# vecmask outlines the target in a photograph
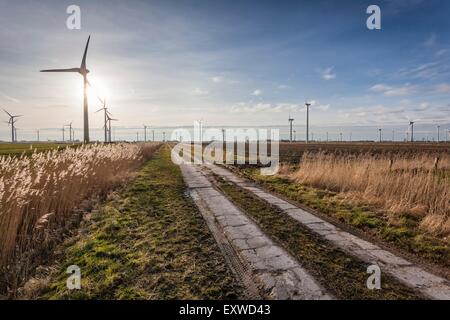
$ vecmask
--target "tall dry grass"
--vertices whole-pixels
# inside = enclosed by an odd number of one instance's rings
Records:
[[[86,199],[104,196],[110,190],[127,179],[160,145],[151,143],[138,145],[122,143],[105,145],[96,144],[32,154],[30,157],[0,157],[0,274],[3,275],[0,280],[0,291],[4,286],[14,287],[24,279],[33,262],[54,239],[55,233],[59,233],[73,221],[75,209],[86,204]]]
[[[382,206],[392,218],[399,214],[410,214],[420,218],[420,227],[431,233],[446,236],[450,235],[450,155],[441,155],[437,163],[435,156],[425,155],[410,156],[406,155],[374,155],[370,154],[350,155],[325,154],[326,153],[305,153],[301,159],[299,168],[295,172],[288,173],[290,177],[301,183],[342,193],[351,199]]]

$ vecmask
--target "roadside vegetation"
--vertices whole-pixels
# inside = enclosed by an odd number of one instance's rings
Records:
[[[104,145],[96,144],[84,145],[77,148],[54,149],[46,152],[34,153],[30,156],[12,157],[0,157],[0,292],[14,292],[17,288],[29,275],[50,250],[53,244],[58,242],[63,233],[78,223],[84,210],[88,210],[93,204],[106,197],[107,193],[129,180],[146,159],[153,154],[160,145],[151,144],[116,144]]]
[[[368,265],[331,245],[304,227],[297,221],[293,219],[277,208],[258,198],[251,193],[230,182],[226,181],[222,178],[215,176],[216,185],[244,212],[259,225],[264,232],[294,256],[308,272],[321,282],[324,287],[338,299],[414,299],[421,298],[412,290],[387,275],[383,275],[382,290],[369,290],[366,285],[367,275],[366,270]]]
[[[408,217],[417,220],[420,228],[429,233],[445,237],[450,235],[450,156],[435,157],[426,155],[406,156],[401,155],[393,156],[375,156],[371,154],[351,155],[326,154],[320,151],[319,153],[304,153],[297,169],[285,167],[285,172],[290,179],[303,184],[340,193],[350,200],[360,200],[366,203],[385,209],[389,219],[394,225],[399,218]]]
[[[70,239],[58,248],[57,265],[47,268],[54,271],[30,285],[36,290],[28,290],[27,295],[36,295],[42,299],[235,299],[241,296],[242,289],[229,269],[206,224],[191,198],[185,193],[186,189],[179,167],[170,161],[170,146],[164,145],[151,160],[147,162],[139,172],[135,180],[122,190],[114,195],[91,217],[91,221],[80,230],[78,235]],[[81,270],[81,289],[69,291],[66,287],[66,268],[71,265],[78,265]]]
[[[291,176],[298,172],[289,168],[283,168],[281,174],[274,176],[261,176],[257,167],[230,167],[240,174],[260,184],[266,189],[297,203],[302,206],[315,211],[346,227],[350,227],[367,236],[391,246],[418,258],[423,261],[437,266],[442,274],[448,278],[450,277],[450,247],[448,238],[436,236],[426,231],[421,225],[421,220],[416,215],[405,213],[399,213],[394,217],[385,210],[374,205],[338,192],[301,183]],[[348,176],[352,176],[349,171]]]

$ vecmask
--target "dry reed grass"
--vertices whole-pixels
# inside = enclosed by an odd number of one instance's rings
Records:
[[[346,155],[320,153],[305,153],[301,159],[299,168],[288,174],[294,180],[301,183],[342,193],[350,199],[377,205],[387,210],[389,217],[393,219],[402,214],[412,215],[420,220],[420,227],[424,230],[433,234],[446,236],[450,235],[450,156],[446,155],[440,157],[437,163],[435,156],[423,155],[410,156],[400,155],[374,155],[369,153],[360,155]],[[283,172],[287,173],[289,168],[283,168]]]
[[[15,287],[25,276],[36,257],[42,254],[52,241],[53,236],[69,225],[74,216],[76,209],[86,205],[86,199],[97,197],[102,198],[113,188],[127,180],[140,165],[160,146],[156,143],[140,144],[132,144],[123,143],[104,145],[99,144],[85,145],[76,148],[66,148],[62,150],[53,150],[43,153],[35,153],[28,157],[0,157],[0,276],[0,291],[6,287]]]

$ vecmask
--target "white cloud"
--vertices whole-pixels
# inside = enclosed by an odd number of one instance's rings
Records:
[[[259,89],[257,89],[253,91],[252,95],[255,96],[260,96],[262,93],[263,92]]]
[[[443,84],[440,84],[436,86],[435,85],[434,91],[438,93],[450,93],[450,84],[445,83],[441,83]]]
[[[323,70],[321,70],[321,75],[322,79],[327,80],[325,81],[331,80],[336,78],[336,74],[334,73],[333,72],[334,67],[330,67]]]
[[[200,96],[204,96],[209,94],[209,92],[205,90],[203,90],[199,88],[195,88],[192,92],[193,95]]]
[[[293,112],[300,111],[303,106],[302,105],[285,103],[249,103],[241,102],[236,104],[231,107],[231,111],[234,113],[241,113],[246,112],[244,113],[266,112],[274,113],[289,112]]]
[[[450,68],[447,64],[437,61],[431,62],[422,64],[417,67],[409,69],[401,69],[396,75],[407,79],[433,79],[441,77],[447,77],[450,73]]]
[[[287,89],[291,87],[289,86],[284,84],[280,84],[276,87],[279,89]]]
[[[219,83],[223,81],[223,78],[219,76],[213,76],[215,77],[211,77],[211,80],[215,83]]]
[[[327,105],[320,105],[316,108],[322,111],[326,111],[330,108],[330,104],[325,104]]]
[[[387,96],[402,96],[411,94],[415,92],[417,88],[408,84],[401,86],[393,87],[395,86],[389,86],[385,84],[377,84],[368,89],[373,92],[375,92],[382,93]]]

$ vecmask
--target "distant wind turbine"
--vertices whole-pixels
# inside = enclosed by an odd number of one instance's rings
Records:
[[[112,116],[112,115],[108,110],[107,106],[106,105],[106,99],[103,100],[98,97],[98,98],[103,105],[100,109],[96,111],[96,113],[102,111],[103,109],[104,113],[104,139],[105,143],[108,142],[108,116]],[[111,140],[110,138],[110,134],[109,136],[109,140]]]
[[[69,127],[69,141],[71,142],[73,141],[72,132],[72,125],[73,121],[69,122],[71,123],[64,125],[68,127]]]
[[[86,60],[90,37],[89,35],[86,45],[84,53],[81,64],[80,68],[57,69],[52,69],[42,70],[39,72],[73,72],[81,74],[83,76],[84,94],[84,106],[83,110],[84,118],[84,140],[83,138],[84,143],[89,143],[89,128],[88,111],[88,107],[87,86],[90,85],[86,75],[90,72],[86,67]]]
[[[109,124],[108,132],[109,138],[109,142],[112,142],[111,135],[112,130],[111,127],[111,121],[118,121],[118,119],[111,118],[109,114],[105,115],[107,116],[107,120]]]
[[[8,122],[9,125],[11,125],[11,141],[12,143],[16,142],[16,136],[15,123],[17,122],[16,118],[21,117],[23,116],[21,115],[12,115],[7,111],[4,108],[3,110],[10,118]]]
[[[409,121],[411,136],[410,134],[411,142],[414,142],[414,125],[419,119],[415,120],[410,121],[412,120]]]
[[[292,142],[293,134],[293,123],[294,119],[289,115],[288,122],[289,120],[290,126],[290,142]]]
[[[144,128],[144,142],[147,142],[147,128],[150,127],[144,124],[143,126]]]
[[[307,114],[306,119],[306,143],[310,142],[309,141],[309,112],[311,104],[312,103],[305,102],[306,110]]]

